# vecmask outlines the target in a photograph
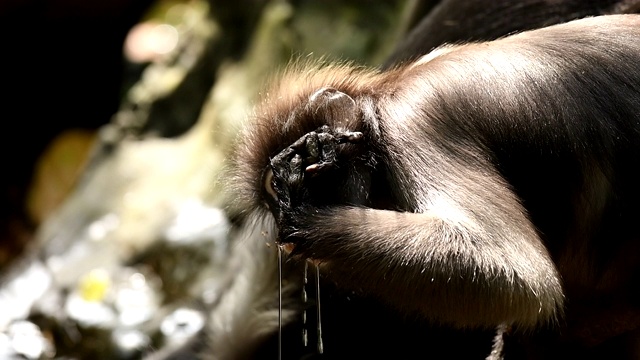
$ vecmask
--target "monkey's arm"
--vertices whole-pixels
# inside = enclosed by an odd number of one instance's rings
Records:
[[[458,169],[459,176],[470,176],[463,182],[468,188],[447,189],[445,184],[431,196],[429,206],[420,213],[381,210],[355,206],[317,206],[306,200],[310,197],[304,181],[317,167],[306,162],[306,136],[292,149],[286,150],[272,161],[274,176],[273,186],[278,202],[276,214],[281,242],[293,245],[293,254],[321,262],[326,273],[340,285],[378,297],[402,310],[417,311],[429,318],[461,326],[492,326],[503,323],[529,327],[554,319],[562,306],[563,295],[558,274],[538,236],[516,203],[510,204],[512,197],[508,189],[483,174],[475,174],[472,169]],[[455,200],[448,195],[460,196]]]

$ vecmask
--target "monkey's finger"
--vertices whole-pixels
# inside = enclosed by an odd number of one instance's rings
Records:
[[[332,132],[331,128],[327,125],[324,125],[322,126],[316,130],[317,133],[321,133],[332,134]]]
[[[307,138],[317,136],[316,132],[312,131],[312,132],[306,134],[301,137],[288,147],[292,149],[297,153],[299,153],[303,151],[306,151],[307,142]]]
[[[281,168],[285,163],[289,162],[289,159],[295,154],[295,150],[291,147],[288,147],[284,149],[279,153],[272,158],[270,162],[272,167],[277,168]]]
[[[303,173],[302,169],[303,163],[302,157],[297,153],[291,160],[289,164],[289,177],[288,182],[289,186],[298,186],[302,184],[303,178]]]
[[[312,164],[318,162],[320,158],[320,145],[317,133],[313,132],[308,134],[307,133],[305,146],[306,154],[308,155],[305,159],[305,163]]]
[[[319,168],[320,165],[317,163],[310,165],[305,168],[305,172],[308,173],[312,174],[318,172]]]
[[[345,132],[337,135],[338,143],[357,143],[361,142],[364,137],[363,133],[361,132],[353,132],[347,131]]]
[[[323,163],[331,163],[335,162],[336,156],[336,148],[338,144],[338,140],[331,134],[326,133],[322,133],[318,135],[318,139],[321,145],[321,152],[320,157]]]
[[[317,163],[307,166],[305,169],[305,173],[306,173],[310,176],[315,176],[332,168],[333,168],[334,164],[331,162],[319,162],[321,163]]]
[[[311,176],[315,176],[333,167],[333,163],[323,162],[319,163],[311,164],[304,169],[305,173],[306,173]]]

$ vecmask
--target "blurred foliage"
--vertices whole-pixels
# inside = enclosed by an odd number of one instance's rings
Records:
[[[27,202],[27,207],[30,217],[38,224],[45,220],[63,201],[73,188],[83,171],[95,141],[96,133],[81,129],[71,129],[56,137],[44,152],[37,162],[33,181],[30,187]]]

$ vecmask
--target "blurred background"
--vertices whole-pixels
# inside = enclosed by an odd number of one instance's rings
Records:
[[[8,0],[0,3],[0,30],[3,35],[1,59],[4,117],[7,138],[2,143],[2,153],[7,166],[0,181],[1,201],[0,233],[1,239],[0,266],[4,266],[31,238],[36,227],[61,200],[82,167],[98,127],[106,124],[117,110],[123,93],[126,68],[122,50],[125,37],[133,26],[140,21],[153,2],[149,0],[117,0],[102,4],[89,4],[83,1],[67,0],[38,1],[20,0]],[[28,202],[36,196],[36,175],[40,165],[55,169],[45,177],[58,181],[50,184],[48,199],[37,204]],[[59,163],[47,158],[57,152],[60,146],[69,150],[64,152],[70,157]]]
[[[2,115],[5,128],[2,149],[5,166],[0,182],[0,359],[137,359],[150,352],[187,339],[203,327],[207,305],[216,301],[216,291],[222,282],[233,227],[225,213],[219,179],[229,145],[268,76],[296,56],[346,59],[377,67],[391,50],[394,43],[430,2],[399,0],[390,1],[142,0],[85,1],[77,0],[5,0],[0,3]]]
[[[103,125],[116,122],[118,109],[135,106],[128,93],[133,85],[139,82],[145,68],[176,54],[177,45],[186,46],[188,34],[186,28],[181,35],[178,28],[187,26],[184,11],[202,12],[216,29],[214,44],[210,44],[216,53],[209,56],[218,58],[199,74],[202,91],[213,85],[217,66],[226,58],[232,61],[244,56],[249,42],[257,37],[254,30],[264,7],[270,2],[265,0],[215,1],[161,0],[117,0],[102,4],[76,0],[7,0],[0,3],[0,29],[3,34],[2,77],[4,117],[8,136],[2,144],[7,166],[1,180],[0,267],[5,266],[27,243],[40,223],[60,204],[84,168],[96,140],[97,132]],[[328,1],[321,5],[310,1],[282,1],[300,14],[300,20],[288,14],[297,24],[279,39],[282,59],[264,60],[263,66],[278,65],[296,52],[352,59],[369,64],[381,61],[394,36],[386,31],[398,27],[402,10],[409,1],[391,1],[373,6],[371,1]],[[190,118],[159,126],[160,120],[156,120],[138,133],[175,137],[188,129],[193,123],[208,92],[189,94],[194,98],[184,99],[185,107],[192,107]],[[374,12],[381,22],[374,26],[367,21],[367,12]],[[330,18],[331,8],[341,8],[343,18]],[[274,56],[275,49],[263,57]],[[158,135],[159,128],[166,132]]]

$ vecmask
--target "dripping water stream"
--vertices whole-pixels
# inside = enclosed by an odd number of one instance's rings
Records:
[[[282,254],[282,250],[281,246],[277,246],[278,262],[278,360],[282,360]]]
[[[317,347],[319,354],[323,353],[322,329],[321,324],[321,313],[320,290],[320,273],[319,264],[315,262],[315,272],[316,298],[317,320],[317,338],[318,340]]]
[[[282,290],[283,258],[282,254],[283,250],[281,246],[277,246],[278,268],[278,360],[282,360]],[[314,265],[315,271],[315,285],[317,328],[317,351],[319,354],[323,354],[324,348],[322,336],[321,311],[320,280],[320,273],[319,264],[315,263]],[[308,266],[309,262],[305,262],[303,272],[302,301],[305,306],[303,307],[302,320],[303,323],[302,336],[304,347],[308,347],[307,310],[308,296],[307,292],[308,278]]]
[[[303,277],[302,298],[303,304],[302,323],[303,321],[302,328],[302,336],[303,346],[306,348],[308,345],[308,341],[307,318],[307,304],[308,300],[307,295],[307,291],[306,289],[308,281],[308,263],[306,260],[304,263]]]

